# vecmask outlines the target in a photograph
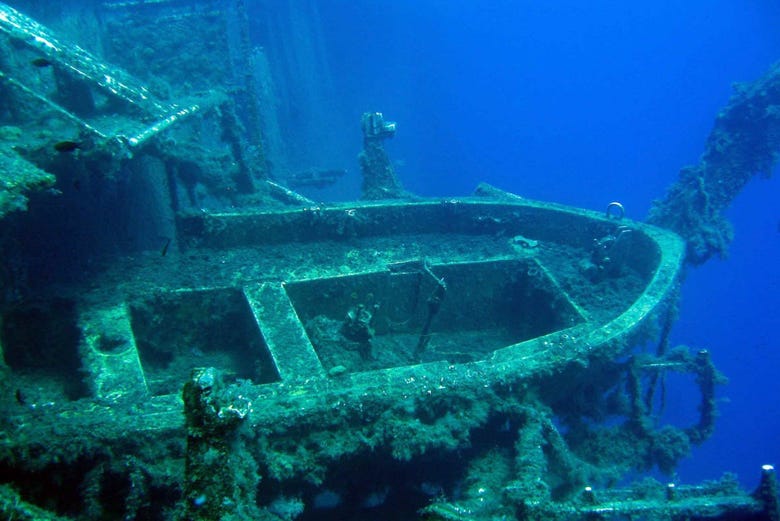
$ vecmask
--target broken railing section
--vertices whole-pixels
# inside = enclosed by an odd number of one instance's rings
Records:
[[[39,58],[49,61],[51,66],[59,67],[70,75],[84,80],[89,84],[98,87],[105,93],[138,107],[146,113],[161,114],[167,111],[167,107],[156,100],[146,88],[124,71],[108,66],[86,51],[78,46],[61,41],[47,28],[4,3],[0,3],[0,30],[13,40],[24,44],[39,53]]]
[[[66,151],[81,164],[92,161],[99,164],[94,173],[111,179],[120,171],[122,164],[140,152],[160,156],[167,164],[200,163],[200,170],[210,169],[206,177],[218,186],[212,197],[218,198],[237,193],[253,193],[261,189],[277,199],[290,200],[291,196],[263,182],[267,180],[267,166],[259,139],[248,138],[237,112],[235,96],[214,89],[171,102],[155,97],[144,83],[120,68],[110,65],[76,45],[65,41],[44,26],[5,4],[0,3],[0,90],[14,117],[4,123],[18,129],[21,138],[10,142],[18,153],[44,170],[57,174],[57,165]],[[213,171],[214,155],[229,154],[235,172]],[[56,128],[56,133],[29,132],[41,128]],[[206,192],[214,191],[207,181],[202,185]],[[164,134],[169,138],[166,143],[158,138]]]
[[[648,470],[655,466],[666,474],[671,474],[679,460],[689,452],[691,445],[701,444],[713,431],[715,416],[715,386],[725,381],[714,367],[706,350],[691,354],[685,346],[672,349],[665,357],[637,356],[625,363],[594,364],[594,371],[601,373],[600,378],[613,380],[611,387],[614,396],[592,410],[575,409],[575,413],[585,417],[625,417],[623,425],[593,428],[568,414],[554,405],[552,411],[541,405],[521,408],[520,413],[511,417],[510,425],[519,425],[515,453],[514,473],[504,482],[503,499],[491,514],[520,514],[519,519],[556,519],[548,516],[560,511],[560,518],[570,519],[571,510],[584,509],[593,514],[602,497],[590,487],[614,481],[624,475],[628,468]],[[658,425],[658,413],[646,407],[642,386],[655,373],[670,371],[692,375],[701,391],[700,417],[693,426],[686,428]],[[634,505],[629,499],[636,496],[618,491],[605,491],[613,496],[615,515],[660,507],[644,504]],[[747,504],[755,511],[761,511],[768,502],[760,501],[735,491],[732,498],[725,501],[723,508],[740,508]],[[483,498],[478,501],[457,503],[459,508],[482,514],[487,513],[479,506],[489,501]],[[561,423],[568,426],[567,432],[560,431],[552,417],[560,414]],[[696,506],[680,502],[674,508],[691,509]],[[578,485],[584,492],[578,496],[576,492]],[[443,515],[440,519],[455,519]]]
[[[777,498],[777,486],[773,470],[768,473],[763,469],[760,488],[752,495],[742,491],[733,476],[727,475],[718,480],[696,485],[681,486],[674,483],[664,484],[650,478],[639,482],[628,488],[612,489],[595,489],[586,485],[579,495],[566,502],[524,503],[518,506],[518,519],[523,520],[573,521],[578,520],[642,519],[673,520],[684,519],[746,521],[773,521],[778,519]],[[460,519],[445,514],[428,518],[442,521]],[[432,505],[431,510],[441,509],[441,505]]]
[[[696,424],[683,430],[689,444],[699,445],[710,437],[714,429],[717,415],[715,393],[716,386],[726,384],[727,380],[713,365],[708,349],[701,349],[693,356],[685,346],[678,346],[663,357],[634,358],[629,365],[628,389],[631,401],[631,422],[638,431],[648,435],[652,434],[654,418],[651,405],[654,401],[654,394],[659,377],[661,382],[661,401],[659,408],[662,413],[664,399],[663,374],[669,371],[693,375],[700,392],[699,418]],[[648,388],[643,395],[641,388],[640,379],[642,374],[650,376]]]
[[[5,4],[0,3],[0,34],[4,35],[13,51],[3,56],[0,79],[6,86],[20,95],[43,105],[77,126],[82,134],[107,141],[116,140],[131,148],[137,148],[172,125],[192,115],[224,103],[225,95],[210,93],[182,103],[165,103],[156,98],[144,84],[123,70],[105,63],[79,46],[61,40],[49,29]],[[51,77],[35,73],[36,69],[52,71]]]
[[[779,520],[778,489],[774,468],[770,465],[762,466],[761,483],[753,495],[742,491],[733,475],[695,486],[679,486],[672,482],[664,484],[650,478],[639,481],[626,488],[601,488],[624,474],[616,457],[629,454],[638,460],[629,464],[633,469],[638,461],[645,460],[648,466],[665,464],[658,455],[675,449],[675,436],[687,436],[691,443],[699,443],[711,433],[714,416],[714,386],[723,379],[712,365],[706,350],[691,355],[687,349],[676,348],[663,358],[636,358],[625,365],[626,377],[627,420],[623,426],[593,430],[583,434],[582,427],[570,426],[568,433],[560,431],[549,410],[542,404],[529,403],[508,409],[507,426],[517,426],[517,437],[511,459],[494,451],[474,459],[467,470],[462,494],[455,502],[439,498],[420,511],[426,521],[452,521],[468,519],[573,520],[644,518],[671,520],[693,518],[704,520]],[[640,382],[643,376],[657,371],[673,371],[693,374],[702,392],[700,420],[695,426],[684,430],[669,427],[655,428],[649,412],[644,406]],[[600,446],[602,453],[595,461],[584,460],[579,454],[592,455]],[[629,453],[620,448],[621,443],[631,447]],[[617,368],[608,363],[607,374]],[[661,468],[667,473],[672,468]]]
[[[777,498],[777,488],[774,470],[767,471],[768,464],[762,471],[761,485],[754,494],[746,494],[732,476],[727,475],[719,480],[692,486],[681,486],[674,483],[662,483],[650,478],[638,482],[627,488],[602,489],[586,486],[569,500],[561,502],[523,499],[515,501],[511,499],[519,490],[518,484],[512,483],[497,491],[484,487],[476,487],[476,497],[455,502],[438,501],[421,510],[422,518],[428,521],[456,521],[479,518],[488,511],[507,517],[484,517],[494,519],[502,518],[526,521],[539,520],[554,521],[642,519],[675,520],[681,519],[749,521],[773,521],[778,519]],[[503,508],[488,508],[502,503]]]
[[[724,256],[733,237],[732,226],[722,214],[755,174],[769,177],[780,156],[780,62],[772,66],[764,76],[753,82],[737,85],[728,105],[719,112],[699,164],[682,168],[678,180],[669,188],[665,198],[655,202],[648,220],[653,224],[672,229],[685,238],[688,244],[687,261],[698,266],[715,255]]]
[[[8,94],[25,100],[41,107],[47,112],[53,112],[76,129],[70,131],[66,126],[58,130],[63,133],[76,132],[80,135],[66,135],[59,139],[82,140],[89,138],[99,146],[115,145],[118,141],[129,147],[136,147],[177,121],[199,110],[198,103],[189,103],[184,106],[160,101],[138,80],[122,69],[109,65],[75,44],[62,40],[49,29],[5,4],[0,3],[0,35],[4,37],[0,67],[0,79]],[[149,121],[158,121],[150,126]]]

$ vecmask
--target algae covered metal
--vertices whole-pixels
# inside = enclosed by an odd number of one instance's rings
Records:
[[[764,467],[760,489],[749,496],[729,477],[692,487],[645,479],[617,488],[630,475],[655,470],[670,476],[677,462],[714,431],[716,386],[724,381],[705,349],[669,345],[682,266],[692,245],[670,230],[626,219],[618,202],[596,212],[526,199],[483,184],[471,196],[426,200],[403,190],[383,145],[397,128],[378,111],[363,114],[362,200],[321,205],[287,187],[334,183],[344,172],[326,166],[295,172],[274,90],[296,94],[268,64],[274,49],[251,48],[245,2],[101,2],[92,20],[103,54],[90,53],[10,6],[0,3],[0,217],[0,353],[0,514],[11,519],[262,519],[266,520],[357,519],[495,520],[502,519],[777,519],[775,469]],[[689,376],[700,395],[699,414],[688,426],[663,425],[658,419],[666,404],[665,377],[673,372]],[[314,3],[295,9],[264,2],[269,18],[293,28],[311,23]],[[303,37],[289,46],[316,47]],[[307,143],[311,128],[297,136]],[[121,52],[137,41],[135,53]]]
[[[176,257],[150,255],[117,260],[86,286],[61,287],[34,306],[20,306],[4,317],[4,347],[9,383],[24,396],[24,403],[11,404],[5,418],[12,431],[3,448],[29,467],[76,466],[96,493],[82,499],[96,509],[107,509],[99,492],[113,474],[150,494],[165,489],[194,518],[272,514],[284,498],[314,510],[317,486],[346,495],[350,481],[339,469],[364,466],[375,459],[418,471],[416,482],[364,475],[367,497],[382,491],[402,497],[412,488],[441,487],[442,495],[485,457],[508,466],[483,515],[517,507],[498,498],[509,489],[537,501],[616,476],[634,466],[671,465],[712,428],[707,419],[687,430],[652,428],[639,391],[627,384],[663,368],[693,372],[706,394],[718,378],[705,353],[672,352],[662,357],[622,358],[628,348],[651,337],[672,304],[685,246],[675,234],[645,225],[555,205],[530,201],[482,187],[482,196],[456,199],[382,202],[181,217],[178,224],[181,253]],[[579,439],[566,439],[551,419],[623,414],[626,423],[610,427],[580,425]],[[506,452],[481,453],[479,440],[494,431],[507,439]],[[33,338],[42,330],[61,333],[58,359],[50,359],[51,338]],[[459,451],[475,452],[452,466],[453,475],[440,475],[442,463]],[[585,386],[595,393],[613,393],[614,403],[586,396],[571,400]],[[137,516],[146,508],[127,495],[124,511]],[[600,463],[588,460],[593,444],[614,443],[599,450]],[[41,352],[30,352],[30,338]]]

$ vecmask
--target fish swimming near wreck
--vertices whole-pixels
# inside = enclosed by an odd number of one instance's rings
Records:
[[[34,66],[40,68],[44,68],[53,65],[52,61],[46,58],[42,57],[40,57],[33,59],[30,63]]]
[[[57,152],[66,153],[72,152],[77,149],[81,148],[81,143],[79,142],[68,140],[64,140],[58,142],[54,144],[54,148]]]

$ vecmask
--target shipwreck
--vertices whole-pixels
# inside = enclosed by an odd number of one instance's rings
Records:
[[[2,250],[0,325],[0,514],[7,519],[427,519],[779,519],[775,470],[764,466],[759,490],[746,494],[731,477],[693,487],[647,479],[626,483],[626,477],[654,469],[668,474],[689,449],[707,439],[715,427],[715,392],[722,378],[705,349],[669,345],[682,268],[724,250],[730,232],[720,213],[754,172],[775,161],[778,119],[763,120],[763,155],[736,138],[724,149],[723,134],[738,115],[749,125],[751,113],[778,96],[777,70],[740,92],[720,118],[720,148],[684,174],[647,223],[629,220],[618,201],[597,212],[528,199],[482,184],[469,196],[427,200],[404,191],[382,146],[397,128],[379,112],[363,115],[362,199],[322,205],[294,189],[336,182],[343,170],[298,168],[286,153],[274,92],[283,82],[269,65],[271,50],[251,46],[244,2],[105,1],[83,20],[103,54],[90,53],[67,38],[69,26],[55,30],[5,4],[0,4],[0,242]],[[699,416],[686,426],[659,425],[656,415],[665,405],[664,376],[672,371],[688,375],[700,391]],[[302,24],[309,12],[303,7],[269,12],[281,24]],[[742,159],[744,169],[751,175],[732,175]],[[222,67],[196,68],[205,59]],[[196,30],[203,38],[180,40]]]

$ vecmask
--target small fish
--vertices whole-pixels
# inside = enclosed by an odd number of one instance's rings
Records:
[[[27,404],[27,400],[25,395],[22,390],[17,388],[15,392],[15,398],[16,400],[19,405],[25,405]]]
[[[43,57],[39,57],[34,59],[30,62],[33,66],[41,68],[49,67],[49,66],[53,65],[53,61],[52,63],[49,59]]]
[[[167,239],[161,251],[161,256],[166,256],[170,245],[172,240],[171,238],[167,238]]]
[[[54,149],[59,152],[65,153],[66,152],[72,152],[81,147],[81,144],[78,142],[67,140],[62,141],[58,142],[54,145]]]

